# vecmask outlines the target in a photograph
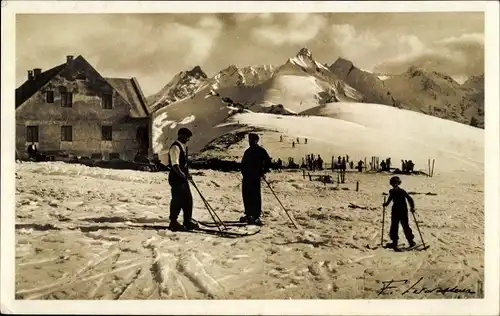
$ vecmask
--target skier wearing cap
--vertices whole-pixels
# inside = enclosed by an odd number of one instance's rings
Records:
[[[186,145],[192,136],[192,132],[186,128],[180,128],[178,131],[178,138],[171,146],[169,150],[169,162],[170,170],[168,178],[168,181],[171,187],[170,217],[170,223],[169,228],[174,231],[185,230],[190,230],[197,229],[198,225],[192,221],[193,200],[189,184],[189,180],[191,180],[188,169],[188,158]],[[179,224],[177,220],[181,210],[183,211],[183,225]]]
[[[383,204],[384,207],[388,206],[392,201],[393,203],[391,215],[390,237],[392,243],[385,244],[387,248],[392,248],[396,251],[401,251],[398,247],[398,237],[399,222],[402,225],[405,236],[409,243],[409,247],[413,247],[416,245],[414,241],[414,236],[409,225],[408,210],[406,199],[409,203],[411,212],[415,212],[415,208],[414,201],[404,189],[400,188],[402,182],[399,177],[395,176],[390,179],[390,184],[393,188],[389,192],[389,197],[386,203]]]
[[[244,154],[241,163],[241,172],[243,177],[242,184],[242,194],[245,212],[245,216],[240,218],[240,222],[246,222],[250,224],[262,225],[260,218],[262,212],[261,197],[261,179],[269,170],[271,162],[271,159],[266,150],[262,147],[258,145],[259,138],[258,134],[250,133],[248,137],[249,141],[249,147]]]

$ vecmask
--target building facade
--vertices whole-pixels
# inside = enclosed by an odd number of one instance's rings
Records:
[[[81,56],[68,56],[65,63],[44,72],[38,69],[28,71],[28,79],[16,91],[16,149],[20,152],[25,152],[28,145],[35,141],[40,152],[47,154],[69,154],[106,159],[119,158],[132,161],[138,151],[148,154],[152,154],[151,129],[151,122],[146,100],[136,79],[112,78],[104,78]]]

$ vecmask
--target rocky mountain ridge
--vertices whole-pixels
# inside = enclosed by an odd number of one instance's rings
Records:
[[[295,55],[280,66],[268,65],[240,67],[231,65],[209,78],[198,66],[189,71],[179,73],[159,92],[149,98],[151,110],[155,111],[186,98],[193,97],[197,93],[203,93],[207,98],[216,96],[230,100],[240,108],[268,112],[261,107],[269,107],[268,111],[280,113],[283,106],[283,114],[300,113],[304,107],[311,107],[332,102],[356,102],[377,103],[411,110],[484,128],[484,74],[472,77],[461,85],[447,75],[420,67],[411,66],[404,73],[379,75],[358,68],[351,60],[340,58],[330,65],[321,63],[315,60],[310,50],[303,48]],[[288,103],[297,101],[302,105],[293,111]],[[303,78],[292,81],[288,78]],[[292,99],[289,95],[296,95]],[[300,85],[297,80],[302,80]]]

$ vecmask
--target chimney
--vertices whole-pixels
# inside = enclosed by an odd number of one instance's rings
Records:
[[[69,67],[72,67],[73,66],[74,56],[72,55],[68,55],[67,57],[66,55],[67,61],[68,62],[66,62]]]
[[[28,70],[28,81],[30,81],[34,80],[33,72],[32,70]]]
[[[40,68],[37,68],[33,69],[33,79],[36,80],[38,79],[41,73],[41,69]]]

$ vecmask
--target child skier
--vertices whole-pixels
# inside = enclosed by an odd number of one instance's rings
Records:
[[[392,248],[396,251],[401,251],[398,247],[398,236],[399,222],[402,225],[406,239],[408,239],[409,247],[413,247],[416,245],[414,241],[414,236],[409,225],[408,210],[406,200],[407,199],[410,205],[410,209],[412,213],[415,212],[415,208],[413,199],[408,194],[405,190],[399,187],[402,182],[399,177],[395,176],[390,179],[390,184],[393,188],[389,192],[389,197],[386,203],[383,204],[384,207],[388,206],[393,201],[391,216],[390,236],[392,243],[385,244],[387,248]]]

